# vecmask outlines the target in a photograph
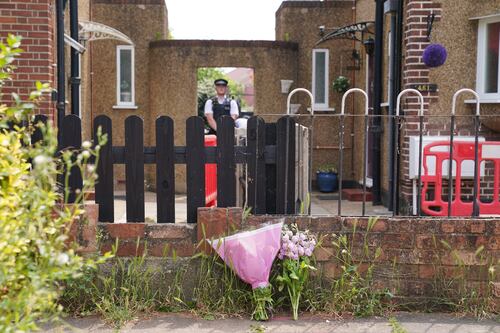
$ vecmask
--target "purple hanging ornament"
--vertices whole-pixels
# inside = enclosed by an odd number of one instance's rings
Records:
[[[422,56],[423,61],[425,65],[432,68],[442,66],[445,62],[447,58],[447,53],[446,49],[443,45],[439,44],[429,44],[425,49]]]

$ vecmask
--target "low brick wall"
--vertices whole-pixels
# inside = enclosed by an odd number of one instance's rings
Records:
[[[356,260],[362,258],[365,236],[372,258],[360,264],[360,269],[367,268],[370,260],[376,263],[374,271],[375,282],[379,286],[397,290],[400,296],[415,297],[432,295],[437,269],[447,277],[451,277],[456,274],[459,260],[467,269],[466,281],[472,285],[479,285],[487,281],[488,263],[476,256],[476,249],[484,246],[483,257],[494,261],[498,272],[500,256],[500,219],[467,219],[405,218],[379,217],[370,232],[366,233],[369,218],[345,217],[302,217],[252,216],[243,221],[241,208],[200,208],[198,212],[198,226],[187,224],[146,224],[142,223],[118,224],[97,223],[97,243],[86,240],[85,252],[89,252],[93,246],[99,246],[102,252],[109,251],[118,240],[117,256],[125,257],[143,254],[146,249],[149,258],[171,256],[174,250],[178,257],[191,257],[197,250],[197,246],[204,237],[208,238],[217,237],[233,230],[281,218],[285,219],[287,223],[297,223],[300,229],[308,229],[323,238],[322,247],[314,251],[317,263],[323,276],[328,279],[338,276],[340,268],[333,258],[335,250],[331,243],[333,234],[346,234],[353,245],[352,252]],[[76,228],[79,232],[78,241],[85,241],[85,236],[92,237],[92,232]],[[500,297],[500,274],[496,274],[495,287],[496,296]],[[376,249],[380,248],[380,256],[374,260]],[[87,223],[88,228],[96,228],[96,223]],[[200,249],[207,249],[201,245]]]

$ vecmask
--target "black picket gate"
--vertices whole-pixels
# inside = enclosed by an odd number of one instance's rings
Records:
[[[202,118],[195,116],[188,118],[186,122],[186,146],[174,146],[174,123],[171,117],[160,116],[155,123],[156,146],[144,146],[144,131],[143,120],[137,116],[128,116],[125,121],[125,146],[113,146],[113,123],[109,117],[102,115],[94,118],[94,142],[97,142],[97,131],[107,135],[107,143],[101,147],[99,161],[96,168],[98,179],[95,189],[95,200],[99,205],[99,222],[114,222],[114,185],[113,164],[125,164],[126,206],[127,222],[145,222],[144,164],[156,164],[157,223],[175,223],[175,164],[186,164],[187,206],[187,223],[197,223],[197,207],[205,207],[205,163],[217,163],[217,207],[230,207],[236,205],[236,178],[231,176],[235,173],[236,164],[247,164],[248,192],[247,204],[254,214],[294,214],[299,203],[295,201],[295,120],[287,116],[282,117],[275,123],[266,123],[260,117],[251,117],[248,122],[246,147],[235,145],[234,128],[234,120],[229,117],[223,117],[218,120],[217,147],[204,147],[204,123]],[[69,115],[64,118],[60,145],[61,149],[80,149],[82,141],[81,119],[73,115]],[[70,177],[69,185],[71,193],[82,188],[82,176],[74,169]]]

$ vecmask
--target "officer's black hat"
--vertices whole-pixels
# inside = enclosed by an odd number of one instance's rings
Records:
[[[221,79],[217,79],[214,81],[214,85],[222,85],[226,86],[228,85],[228,81],[224,79],[220,78]]]

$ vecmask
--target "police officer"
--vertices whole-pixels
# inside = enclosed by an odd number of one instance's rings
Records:
[[[217,119],[224,115],[230,116],[236,120],[239,115],[238,107],[236,101],[227,97],[226,97],[228,81],[222,78],[214,81],[215,89],[217,95],[211,98],[206,101],[204,109],[204,113],[207,119],[209,125],[214,133],[216,130],[216,125]]]

